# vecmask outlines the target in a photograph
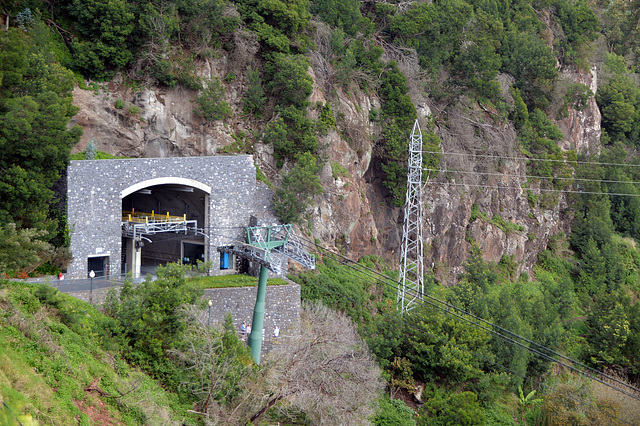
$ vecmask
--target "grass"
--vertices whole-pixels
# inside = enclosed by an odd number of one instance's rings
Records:
[[[111,335],[110,320],[90,305],[42,284],[29,284],[0,281],[0,402],[0,424],[33,424],[31,418],[41,424],[77,424],[84,425],[109,423],[115,425],[134,424],[167,424],[190,419],[186,411],[192,407],[178,401],[177,395],[166,392],[159,384],[144,373],[128,365],[119,354],[120,343]]]
[[[127,159],[130,157],[118,156],[114,156],[103,151],[97,151],[96,157],[95,158],[96,160],[109,159]],[[70,155],[70,160],[85,160],[85,152],[83,151],[78,153]]]
[[[219,288],[237,287],[258,286],[258,278],[242,274],[244,275],[203,276],[195,277],[190,280],[200,285],[202,289]],[[269,278],[266,285],[288,285],[290,283],[283,279],[279,278]]]

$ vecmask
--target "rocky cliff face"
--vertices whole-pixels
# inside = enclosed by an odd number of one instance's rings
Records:
[[[499,261],[505,256],[511,256],[518,264],[518,272],[530,272],[540,250],[546,247],[549,237],[561,231],[568,231],[570,218],[564,214],[568,203],[562,195],[540,193],[534,204],[523,185],[527,183],[526,168],[517,145],[515,130],[509,125],[495,120],[491,111],[463,99],[454,107],[435,117],[436,132],[441,138],[442,161],[440,173],[431,175],[423,193],[427,261],[443,284],[454,283],[467,258],[472,240],[479,244],[486,260]],[[220,151],[231,152],[239,142],[254,152],[255,162],[270,179],[277,182],[279,174],[271,147],[261,143],[259,136],[263,123],[252,121],[242,115],[241,99],[246,87],[240,78],[226,85],[227,99],[236,115],[225,122],[207,123],[194,114],[195,91],[181,89],[160,89],[152,87],[134,90],[117,79],[94,90],[75,89],[74,100],[81,110],[74,120],[84,128],[84,136],[75,151],[83,151],[90,139],[95,138],[98,149],[117,155],[133,157],[160,157],[214,155]],[[355,259],[367,254],[376,254],[396,262],[401,239],[402,209],[392,207],[390,198],[382,185],[382,176],[373,141],[380,130],[369,118],[370,109],[380,109],[380,101],[372,94],[334,90],[329,98],[324,83],[314,75],[316,82],[310,101],[312,106],[320,102],[330,102],[337,117],[337,127],[320,140],[322,157],[327,159],[320,174],[325,193],[317,197],[308,217],[309,228],[313,237]],[[586,108],[580,111],[569,108],[569,114],[559,124],[565,135],[562,149],[575,149],[579,152],[599,152],[600,114],[594,99],[590,99]],[[228,67],[236,62],[232,56],[226,60],[202,65],[202,75],[223,77]],[[589,85],[594,93],[597,88],[595,70],[587,74],[565,71],[562,77]],[[431,113],[429,98],[413,95],[423,126]],[[332,165],[339,164],[347,173],[334,173]],[[319,113],[310,107],[311,115]]]

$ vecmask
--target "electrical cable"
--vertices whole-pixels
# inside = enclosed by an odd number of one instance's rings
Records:
[[[618,166],[635,167],[640,167],[640,164],[616,163],[596,162],[572,160],[564,160],[548,159],[532,157],[520,157],[498,156],[483,154],[478,154],[454,152],[433,151],[423,150],[422,153],[444,155],[462,156],[478,158],[484,158],[504,160],[525,161],[557,162],[562,163],[580,165]]]
[[[535,191],[554,193],[567,193],[595,195],[621,196],[636,197],[640,197],[640,194],[611,193],[591,191],[585,191],[571,190],[563,189],[565,190],[552,189],[536,188]],[[449,185],[453,186],[476,187],[492,189],[502,189],[520,191],[524,191],[526,188],[511,186],[484,185],[478,184],[456,183],[446,182],[430,181],[428,184],[445,186]]]
[[[578,361],[561,354],[551,349],[497,325],[447,302],[426,294],[423,295],[449,308],[469,316],[490,326],[496,328],[528,343],[536,346],[570,362],[578,365],[592,372],[624,386],[640,394],[640,390],[611,376],[596,370],[583,364]],[[501,338],[506,341],[519,346],[538,356],[559,364],[591,379],[599,382],[639,401],[640,397],[626,392],[572,366],[514,340],[495,331],[489,329],[462,317],[454,313],[456,317],[490,333],[495,336]],[[372,269],[351,260],[340,254],[332,252],[323,247],[323,250],[345,259],[354,264],[382,277],[386,280],[390,280],[390,278]],[[440,310],[449,316],[453,317],[449,310],[430,302],[426,302],[435,308]],[[384,285],[397,289],[397,282],[392,284],[382,281]],[[317,248],[318,245],[302,237],[298,237],[301,239],[311,243]],[[367,274],[371,278],[379,282],[382,280]],[[340,262],[347,266],[346,263]]]
[[[20,426],[24,426],[23,425],[16,414],[13,411],[6,403],[7,402],[3,401],[3,405],[7,408],[16,419],[16,420]]]
[[[424,295],[436,302],[446,306],[446,309],[431,302],[426,302],[435,308],[441,310],[447,315],[451,316],[470,323],[470,324],[506,341],[519,346],[535,355],[545,359],[551,362],[555,362],[591,379],[611,387],[611,385],[572,366],[539,351],[531,348],[500,333],[468,320],[457,314],[453,314],[447,309],[452,309],[469,316],[490,326],[498,329],[515,337],[566,360],[607,378],[620,384],[628,387],[634,391],[638,392],[639,390],[625,383],[574,360],[535,342],[472,314],[446,302],[429,295]],[[363,266],[339,254],[331,252],[325,248],[321,249],[325,251],[341,257],[356,265]],[[626,395],[639,400],[635,395],[626,392],[620,389],[614,387],[612,388]],[[381,276],[387,281],[391,278],[369,268],[365,268],[372,272]],[[311,243],[310,247],[319,248],[317,244],[300,236],[300,239]],[[206,227],[214,229],[240,229],[244,227],[229,227],[225,228],[217,227]],[[391,284],[383,282],[386,285],[397,289],[397,283]],[[369,276],[380,282],[379,278]],[[218,236],[227,236],[222,234],[214,234]],[[203,230],[206,228],[199,228]]]
[[[509,174],[486,172],[439,169],[423,168],[424,171],[436,172],[445,174],[449,173],[456,174],[463,174],[487,176],[508,177],[512,177],[530,179],[538,179],[561,180],[576,182],[608,183],[635,184],[633,185],[640,184],[640,181],[621,181],[601,179],[592,179],[568,177],[541,176],[535,175],[526,175]]]
[[[408,327],[432,337],[438,341],[448,344],[475,357],[500,368],[525,380],[528,380],[540,386],[551,389],[559,394],[580,404],[589,406],[606,415],[627,424],[632,425],[630,422],[620,418],[613,414],[589,403],[562,392],[554,387],[538,380],[519,373],[495,361],[489,359],[472,351],[459,346],[445,338],[439,337],[430,332],[413,325],[405,323]],[[355,304],[359,304],[356,300],[351,298],[343,293],[337,291],[318,283],[314,283],[329,291],[339,295],[351,301]],[[376,308],[377,314],[386,315],[381,310]],[[350,267],[350,266],[343,263],[343,265]],[[326,250],[330,253],[336,253]],[[350,274],[357,276],[353,273]]]

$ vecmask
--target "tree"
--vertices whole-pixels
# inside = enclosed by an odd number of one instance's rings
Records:
[[[149,275],[144,282],[134,287],[129,279],[121,288],[119,294],[114,291],[110,292],[104,305],[106,313],[117,320],[125,331],[125,336],[131,349],[126,355],[131,360],[147,368],[156,375],[162,375],[164,380],[177,387],[181,379],[180,373],[170,366],[168,359],[169,351],[180,347],[184,342],[184,332],[187,328],[189,318],[179,308],[185,305],[195,305],[202,303],[201,298],[203,291],[198,285],[187,281],[186,273],[189,267],[171,263],[164,267],[158,267],[156,271],[157,279],[153,281]]]
[[[514,76],[516,80],[516,87],[522,91],[526,103],[531,109],[538,107],[543,109],[548,105],[551,87],[551,83],[556,79],[558,73],[556,67],[556,58],[552,50],[540,39],[536,35],[528,33],[507,32],[504,37],[500,52],[502,59],[502,66],[501,70]]]
[[[281,53],[273,53],[265,65],[265,72],[267,89],[271,91],[273,95],[278,97],[281,105],[292,105],[298,108],[303,108],[308,105],[307,98],[312,93],[313,87],[313,81],[307,72],[309,65],[309,59],[301,55],[288,55]]]
[[[224,418],[231,420],[230,416],[225,410],[224,403],[231,401],[238,397],[243,390],[241,383],[245,376],[251,375],[250,367],[253,362],[250,351],[238,338],[230,312],[225,318],[224,324],[220,327],[208,325],[200,309],[194,306],[189,306],[183,311],[189,320],[189,324],[184,334],[185,348],[175,349],[171,351],[183,367],[184,374],[181,386],[186,387],[197,397],[196,409],[203,414],[210,418]]]
[[[289,158],[294,159],[302,154],[307,153],[315,154],[318,147],[318,142],[315,132],[317,126],[315,122],[307,116],[304,110],[291,106],[281,109],[279,113],[266,127],[264,135],[264,141],[273,145],[276,158],[281,159]]]
[[[259,116],[260,112],[266,101],[266,98],[259,70],[249,67],[246,71],[247,89],[243,101],[244,112],[253,113]]]
[[[4,273],[8,271],[14,271],[23,270],[28,273],[34,270],[38,266],[44,263],[50,259],[53,252],[52,247],[47,243],[41,240],[45,231],[33,229],[17,229],[15,223],[9,223],[0,228],[0,273]]]
[[[274,209],[277,216],[285,223],[294,223],[300,220],[301,215],[309,205],[313,196],[322,193],[323,189],[319,179],[316,174],[318,170],[315,157],[309,152],[305,152],[299,156],[297,162],[291,171],[284,176],[282,180],[282,187],[277,189],[274,198]]]
[[[312,2],[310,10],[312,14],[317,14],[324,22],[342,29],[349,35],[355,35],[358,30],[358,25],[363,18],[360,11],[360,6],[361,0],[348,0],[344,1],[328,0],[317,0]]]
[[[209,121],[214,121],[226,118],[232,115],[232,110],[225,98],[225,89],[220,80],[216,78],[212,78],[208,83],[206,88],[196,97],[197,108],[195,112]]]
[[[49,207],[55,197],[51,187],[60,177],[60,173],[67,165],[71,147],[79,141],[82,130],[78,125],[68,130],[69,119],[77,112],[77,107],[73,106],[71,92],[74,86],[73,74],[56,62],[52,54],[48,53],[38,37],[12,28],[7,32],[0,32],[0,133],[0,221],[16,223],[17,227],[43,229],[49,232],[41,236],[50,239],[66,228],[66,222],[49,219]]]
[[[74,41],[74,59],[76,67],[91,76],[101,79],[105,79],[111,77],[117,69],[125,67],[132,59],[133,55],[129,49],[128,38],[134,28],[134,14],[130,12],[130,7],[125,0],[74,0],[68,2],[64,10],[71,17],[75,20],[76,28],[81,37]]]
[[[365,342],[360,338],[353,323],[349,318],[318,303],[314,304],[303,303],[300,321],[300,332],[287,337],[283,336],[281,344],[266,357],[264,371],[265,387],[262,394],[266,396],[264,406],[251,417],[252,422],[259,420],[266,411],[273,407],[283,412],[301,411],[315,424],[362,424],[375,412],[375,402],[384,388],[380,370],[373,358]]]
[[[472,392],[465,392],[449,394],[437,389],[433,396],[427,400],[424,406],[424,411],[428,415],[420,418],[418,425],[448,426],[449,425],[472,426],[479,426],[485,424],[485,416],[483,408],[477,403],[477,395]]]

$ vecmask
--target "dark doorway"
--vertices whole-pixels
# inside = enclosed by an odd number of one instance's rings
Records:
[[[108,256],[101,256],[97,257],[88,257],[88,262],[87,277],[92,269],[97,277],[101,277],[106,275],[106,271],[108,263]]]
[[[195,265],[197,260],[204,262],[205,259],[204,254],[204,244],[195,244],[191,243],[183,242],[183,250],[182,263],[186,265]]]

